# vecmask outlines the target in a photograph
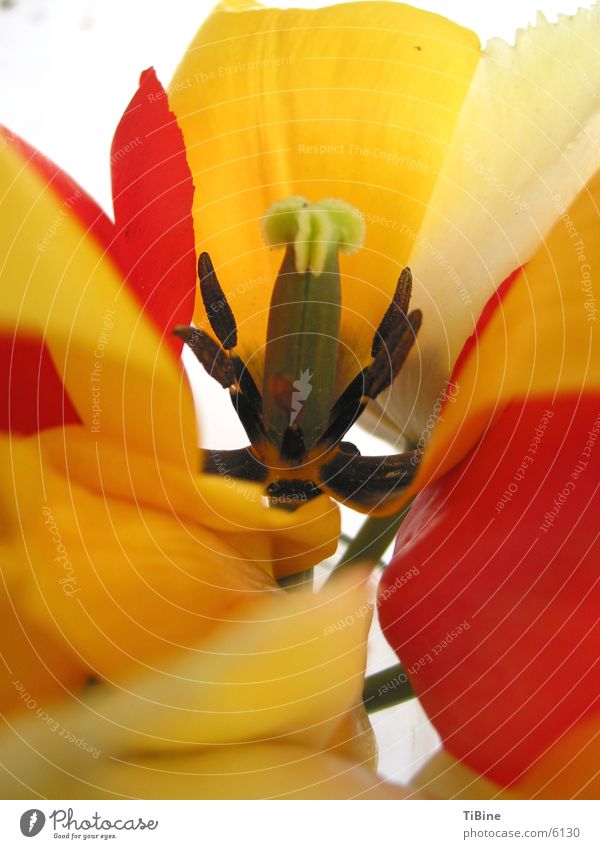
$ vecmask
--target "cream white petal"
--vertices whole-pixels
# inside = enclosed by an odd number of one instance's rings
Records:
[[[377,413],[385,409],[384,423],[392,423],[415,443],[421,438],[460,351],[489,296],[513,270],[529,260],[560,216],[570,226],[564,210],[600,165],[600,5],[581,10],[573,17],[560,16],[557,23],[549,23],[540,13],[536,25],[517,33],[515,47],[498,38],[489,42],[477,68],[421,228],[412,235],[414,245],[410,261],[415,281],[413,305],[422,308],[425,316],[417,344],[388,397],[379,399]],[[571,233],[572,248],[585,257],[585,245],[578,244],[578,233]]]

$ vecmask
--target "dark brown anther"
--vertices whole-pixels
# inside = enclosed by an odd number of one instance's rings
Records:
[[[320,469],[320,482],[330,490],[341,501],[370,510],[379,508],[392,496],[408,486],[417,471],[418,465],[418,456],[416,452],[387,456],[369,456],[351,455],[337,451],[334,457]]]
[[[225,350],[230,350],[237,345],[237,327],[235,318],[217,278],[212,262],[208,253],[202,252],[198,260],[198,273],[202,298],[210,325]]]
[[[262,416],[259,414],[243,392],[231,389],[231,398],[233,405],[251,443],[255,446],[265,441],[266,437]]]
[[[410,270],[407,266],[402,271],[398,280],[395,292],[391,302],[382,319],[374,336],[372,345],[371,356],[375,358],[383,344],[386,343],[401,321],[406,317],[411,298],[412,288],[412,275]]]
[[[262,482],[267,478],[268,470],[253,454],[250,447],[231,450],[205,450],[204,455],[204,471],[209,474],[220,475],[224,477],[233,477],[249,481]]]
[[[366,380],[365,395],[371,399],[375,399],[379,394],[390,386],[400,371],[415,341],[417,333],[421,325],[422,315],[420,310],[414,310],[408,317],[402,316],[401,320],[389,337],[385,345],[381,347],[372,363],[364,372]]]
[[[366,381],[365,372],[361,371],[355,377],[336,401],[333,407],[329,424],[318,444],[327,445],[333,445],[339,441],[360,416],[366,405],[365,399]]]
[[[231,360],[234,368],[237,381],[240,389],[246,397],[258,415],[262,415],[262,396],[249,370],[243,361],[237,356],[232,356]]]
[[[292,462],[299,462],[306,457],[306,450],[305,443],[302,431],[300,427],[296,425],[292,425],[287,427],[284,433],[280,450],[281,459]]]
[[[227,388],[231,387],[236,381],[235,371],[230,358],[214,339],[199,329],[189,326],[178,326],[172,332],[184,341],[187,346],[192,350],[198,360],[210,376],[219,382],[222,387]]]
[[[293,511],[297,509],[309,501],[319,496],[322,492],[318,485],[309,480],[289,479],[282,479],[268,484],[267,491],[271,504],[286,510]]]

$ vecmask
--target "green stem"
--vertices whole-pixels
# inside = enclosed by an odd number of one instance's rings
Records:
[[[368,714],[391,707],[414,698],[415,694],[402,665],[398,664],[367,677],[365,681],[363,692],[363,701]]]
[[[313,575],[314,569],[310,569],[292,574],[284,578],[279,579],[278,583],[280,587],[288,591],[303,590],[313,590]]]
[[[380,518],[376,517],[368,517],[363,524],[355,538],[350,542],[341,560],[332,571],[330,578],[337,575],[358,562],[369,562],[375,565],[379,562],[390,544],[394,539],[410,508],[408,503],[399,513],[392,516]]]

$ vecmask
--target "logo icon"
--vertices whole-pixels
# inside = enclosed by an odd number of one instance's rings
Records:
[[[46,818],[43,812],[38,809],[31,809],[24,812],[20,819],[20,828],[23,835],[27,837],[33,837],[40,833],[45,824]]]
[[[301,372],[300,378],[293,382],[293,386],[295,390],[292,395],[290,425],[292,425],[302,409],[302,402],[306,401],[312,390],[312,386],[310,382],[313,375],[307,369]]]

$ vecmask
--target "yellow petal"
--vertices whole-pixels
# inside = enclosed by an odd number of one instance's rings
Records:
[[[340,529],[339,507],[323,495],[292,512],[266,506],[262,486],[222,476],[199,474],[193,469],[185,470],[175,463],[152,463],[144,452],[128,449],[112,441],[97,442],[83,427],[72,426],[59,433],[40,434],[41,457],[34,457],[34,464],[50,468],[64,479],[109,498],[123,499],[136,505],[142,513],[148,508],[164,512],[185,522],[197,523],[222,536],[245,557],[259,561],[264,569],[280,577],[311,567],[336,552]],[[12,503],[14,487],[10,478],[6,482],[6,496]],[[26,504],[31,490],[24,487],[16,496]]]
[[[0,790],[5,797],[18,795],[24,785],[43,796],[123,796],[203,798],[306,797],[310,798],[403,797],[403,789],[384,785],[368,767],[371,751],[339,746],[349,732],[343,729],[361,696],[372,595],[362,576],[354,573],[319,594],[281,595],[247,607],[239,622],[224,627],[199,645],[190,657],[181,652],[164,671],[130,679],[123,690],[99,687],[74,705],[48,707],[49,720],[23,719],[9,722],[1,738],[5,771],[0,778]],[[49,728],[49,723],[68,730],[72,739]]]
[[[377,406],[417,443],[465,340],[471,334],[483,306],[494,290],[516,268],[529,261],[563,211],[600,166],[600,107],[598,99],[600,68],[597,57],[600,28],[600,4],[590,9],[580,9],[574,17],[562,17],[552,25],[539,14],[536,26],[518,32],[514,47],[497,38],[486,46],[461,111],[448,153],[409,259],[414,279],[413,303],[423,310],[424,318],[418,341],[387,400],[383,396]]]
[[[44,339],[71,398],[84,424],[97,439],[116,439],[149,456],[167,459],[182,464],[195,457],[196,433],[191,393],[178,363],[168,351],[101,247],[72,210],[78,199],[64,201],[12,146],[0,149],[0,210],[3,218],[0,233],[1,279],[0,326],[11,332],[32,334]]]
[[[110,787],[112,795],[119,797],[211,799],[398,799],[416,796],[401,786],[390,784],[362,765],[330,751],[319,751],[287,742],[230,746],[191,757],[135,757],[123,763],[105,763],[95,779],[98,787]],[[87,788],[89,798],[97,797]],[[68,798],[78,795],[68,792]]]
[[[183,647],[189,647],[230,617],[237,604],[276,589],[268,568],[270,551],[268,533],[218,533],[202,524],[202,513],[191,519],[108,493],[102,486],[103,467],[96,464],[94,439],[89,438],[88,464],[77,467],[77,457],[62,445],[71,432],[57,429],[37,437],[0,441],[3,528],[0,540],[0,562],[3,580],[2,609],[14,613],[9,624],[4,616],[0,650],[9,670],[3,665],[2,705],[21,706],[23,700],[13,681],[20,680],[34,698],[72,688],[77,692],[90,675],[106,681],[119,681],[141,668],[164,668],[163,658]],[[41,674],[34,664],[36,651],[41,653],[49,671]],[[75,467],[72,475],[63,467],[67,458]],[[127,455],[121,450],[120,469],[126,469]]]
[[[20,759],[21,769],[11,769],[17,776],[22,775],[23,756],[30,760],[33,780],[21,780],[5,773],[0,779],[3,798],[21,799],[38,791],[48,798],[185,799],[379,799],[423,798],[418,794],[384,781],[369,769],[334,753],[318,751],[288,741],[220,747],[215,750],[202,750],[194,755],[132,755],[126,759],[115,756],[107,757],[84,738],[80,745],[90,745],[91,751],[80,752],[73,744],[63,741],[59,752],[65,756],[62,761],[47,762],[39,754],[40,749],[28,749],[16,741],[3,750],[5,763],[11,766]],[[17,731],[29,740],[22,727],[18,726]],[[5,733],[0,738],[5,745],[9,736]],[[59,714],[60,729],[65,727]],[[34,724],[30,720],[26,732]],[[68,768],[63,766],[68,757]]]
[[[342,199],[361,210],[367,221],[365,247],[357,255],[342,258],[344,316],[341,372],[352,377],[368,358],[373,334],[388,304],[402,266],[406,263],[440,169],[452,131],[479,56],[477,36],[439,16],[396,3],[350,3],[312,10],[284,10],[226,3],[219,6],[202,27],[187,52],[169,88],[169,101],[183,132],[196,189],[195,227],[198,244],[210,253],[239,325],[240,351],[256,374],[260,374],[269,302],[281,256],[262,245],[259,220],[272,203],[290,195],[302,195],[313,201],[330,197]],[[199,303],[195,321],[206,328],[207,316]]]
[[[458,799],[473,800],[514,798],[510,793],[484,778],[460,762],[452,755],[445,751],[441,751],[432,757],[411,781],[411,785],[428,796],[440,799]]]
[[[301,592],[258,600],[235,612],[236,621],[215,632],[214,638],[198,645],[196,653],[178,658],[164,675],[154,674],[129,682],[127,696],[113,696],[97,707],[125,735],[119,745],[139,750],[190,750],[198,746],[215,746],[254,740],[270,740],[292,735],[295,741],[324,749],[349,711],[360,702],[363,684],[367,640],[372,608],[372,589],[361,572],[318,594]]]

